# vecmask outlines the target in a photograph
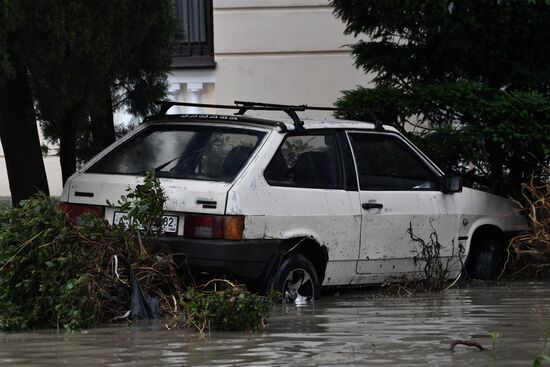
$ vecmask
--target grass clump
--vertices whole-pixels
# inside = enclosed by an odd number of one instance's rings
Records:
[[[243,285],[235,285],[225,280],[221,280],[223,289],[218,291],[208,291],[190,287],[180,298],[180,305],[182,306],[185,325],[196,329],[201,332],[208,330],[237,331],[256,330],[259,326],[264,326],[271,307],[277,299],[277,294],[272,293],[267,296],[261,296],[247,291]]]

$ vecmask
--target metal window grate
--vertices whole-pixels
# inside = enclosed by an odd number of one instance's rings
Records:
[[[181,39],[174,44],[171,49],[172,63],[172,67],[214,67],[213,28],[213,11],[212,0],[174,0],[174,8],[175,14],[179,21],[181,35]]]

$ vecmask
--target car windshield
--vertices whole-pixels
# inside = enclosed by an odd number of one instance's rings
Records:
[[[248,129],[205,126],[152,126],[117,148],[87,170],[91,173],[141,175],[150,170],[154,170],[158,177],[164,177],[231,182],[248,160],[266,133]]]

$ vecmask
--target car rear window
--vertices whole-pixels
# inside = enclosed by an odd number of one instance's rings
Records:
[[[246,129],[220,127],[190,126],[181,127],[159,126],[152,126],[117,148],[87,170],[91,173],[141,175],[150,170],[154,170],[158,177],[164,177],[231,182],[248,160],[264,136],[264,132]]]

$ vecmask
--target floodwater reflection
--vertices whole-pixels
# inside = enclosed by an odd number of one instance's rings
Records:
[[[528,366],[542,349],[550,315],[550,282],[514,282],[501,286],[454,289],[438,294],[421,294],[408,297],[373,295],[370,291],[360,290],[334,295],[328,294],[314,304],[304,308],[280,305],[274,307],[267,329],[254,333],[233,333],[215,332],[202,337],[189,330],[166,331],[163,323],[146,323],[138,325],[100,328],[60,335],[50,331],[0,333],[0,364],[15,366],[83,365],[134,366],[176,365],[336,365],[409,366]],[[457,346],[454,353],[449,352],[450,342],[457,339],[472,339],[491,349],[491,331],[500,333],[495,350],[479,352],[476,348]]]

